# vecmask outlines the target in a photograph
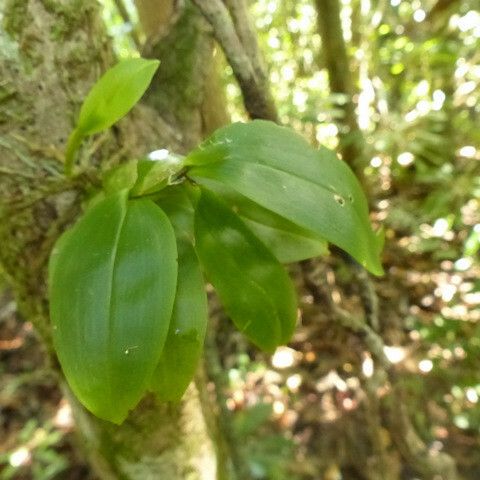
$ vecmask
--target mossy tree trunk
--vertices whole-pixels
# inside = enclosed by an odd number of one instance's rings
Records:
[[[217,477],[219,456],[199,398],[198,389],[192,385],[181,404],[175,406],[158,403],[153,397],[146,397],[120,428],[96,419],[78,404],[69,392],[52,352],[46,284],[46,267],[51,248],[60,234],[80,214],[82,202],[99,182],[104,167],[158,148],[184,151],[199,141],[205,130],[214,128],[205,121],[204,104],[206,79],[212,75],[212,44],[206,27],[193,9],[187,7],[179,19],[172,22],[164,39],[168,39],[168,50],[154,47],[151,52],[164,60],[147,103],[136,107],[132,113],[109,132],[87,142],[80,155],[78,174],[68,181],[63,174],[63,150],[80,104],[91,85],[114,60],[96,0],[2,0],[0,4],[0,171],[0,265],[16,295],[19,312],[34,324],[45,346],[63,389],[70,398],[83,446],[100,478],[191,480],[211,480]],[[213,121],[220,124],[226,117],[219,112]],[[186,59],[181,51],[195,52]]]

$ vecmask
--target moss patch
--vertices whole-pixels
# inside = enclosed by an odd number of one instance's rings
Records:
[[[28,1],[24,0],[7,0],[5,6],[3,27],[8,34],[12,37],[16,37],[21,34],[26,25],[31,22],[31,17],[28,12]]]

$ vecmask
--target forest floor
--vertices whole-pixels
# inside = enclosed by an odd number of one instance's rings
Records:
[[[351,271],[338,259],[332,257],[323,263],[318,273],[326,286],[315,300],[300,279],[298,286],[302,292],[303,320],[289,347],[280,347],[272,358],[265,357],[244,342],[238,334],[228,335],[220,353],[230,386],[227,402],[237,436],[253,478],[277,480],[370,479],[364,472],[378,468],[380,454],[397,477],[407,480],[420,478],[413,465],[402,460],[395,446],[394,433],[387,427],[389,414],[381,400],[377,405],[372,398],[389,397],[388,381],[372,385],[376,365],[360,337],[337,326],[329,311],[329,301],[353,316],[361,316],[362,306],[360,291]],[[418,246],[434,237],[391,229],[388,233],[384,261],[387,274],[375,283],[380,302],[378,319],[387,354],[399,377],[412,426],[425,443],[430,455],[443,450],[453,456],[464,480],[480,479],[480,377],[479,370],[480,266],[439,258],[438,253],[445,249],[445,238],[423,250]],[[18,317],[13,300],[7,291],[0,298],[0,480],[94,479],[75,443],[74,424],[68,404],[59,390],[31,324]],[[299,266],[295,277],[303,278]]]

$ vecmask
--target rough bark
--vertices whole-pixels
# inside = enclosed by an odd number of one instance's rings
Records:
[[[241,90],[246,111],[252,119],[266,119],[277,122],[278,116],[274,102],[268,87],[267,78],[260,60],[260,54],[256,42],[252,43],[251,31],[245,5],[231,12],[221,0],[212,0],[205,2],[198,0],[192,0],[199,10],[213,28],[213,34],[221,47],[232,69]]]
[[[32,322],[41,336],[66,394],[70,398],[83,444],[101,478],[209,480],[215,478],[216,457],[196,389],[192,385],[182,404],[175,406],[159,404],[151,397],[146,398],[120,428],[99,420],[82,408],[69,393],[52,351],[46,288],[46,266],[50,250],[57,237],[80,213],[82,201],[94,185],[98,185],[101,171],[106,166],[159,147],[184,150],[200,139],[201,130],[196,122],[170,123],[177,110],[192,111],[193,118],[201,118],[199,100],[186,106],[191,97],[178,97],[170,103],[163,103],[160,115],[148,106],[139,106],[114,129],[87,142],[81,152],[77,174],[69,181],[63,175],[63,150],[81,101],[94,81],[113,60],[110,45],[99,14],[97,1],[91,0],[9,0],[0,4],[0,18],[4,19],[0,32],[0,217],[0,264],[15,292],[21,314]],[[198,96],[203,97],[206,67],[199,72],[192,83]],[[199,42],[202,38],[198,33],[190,42]]]
[[[155,30],[148,23],[143,27],[147,36],[147,41],[144,51],[144,56],[159,58],[162,62],[148,94],[146,101],[164,116],[168,123],[175,128],[178,139],[185,150],[193,148],[202,137],[228,122],[223,91],[218,73],[218,66],[213,55],[214,44],[207,24],[190,2],[173,2],[169,0],[136,0],[140,18],[149,17],[149,11],[154,17],[157,10],[170,12],[170,16],[163,15]]]

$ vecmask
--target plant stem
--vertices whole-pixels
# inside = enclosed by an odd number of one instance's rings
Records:
[[[71,177],[73,169],[77,151],[84,136],[78,129],[72,131],[69,137],[65,153],[65,174],[67,177]]]

